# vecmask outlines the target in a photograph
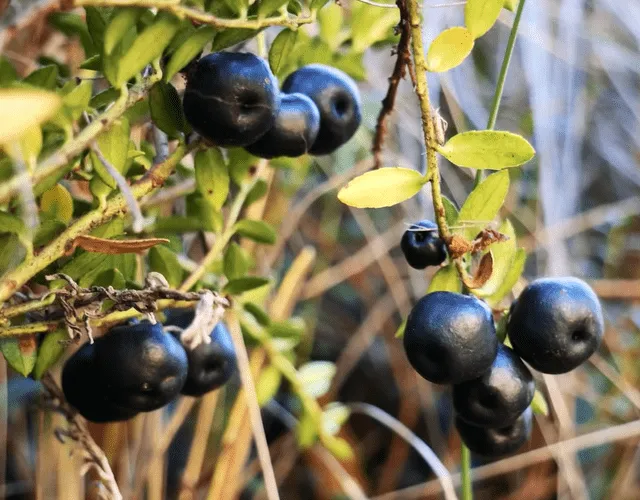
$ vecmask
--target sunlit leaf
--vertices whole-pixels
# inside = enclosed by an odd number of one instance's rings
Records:
[[[444,31],[433,40],[428,50],[426,61],[428,71],[435,72],[445,72],[461,64],[470,53],[474,45],[473,35],[464,27],[453,27]]]
[[[546,416],[550,415],[549,414],[549,408],[545,398],[543,394],[536,388],[534,395],[534,397],[531,403],[531,408],[534,413]]]
[[[322,420],[323,431],[329,435],[336,435],[342,426],[350,416],[350,411],[348,407],[342,403],[338,402],[331,402],[323,409]]]
[[[504,8],[513,12],[515,12],[516,9],[518,5],[518,0],[504,0]]]
[[[282,382],[282,374],[276,367],[269,365],[262,370],[256,384],[256,393],[258,402],[260,406],[263,406],[273,398],[277,392]]]
[[[505,131],[482,130],[465,132],[455,135],[442,147],[438,151],[450,161],[456,165],[462,167],[497,170],[522,165],[533,158],[535,151],[528,141],[519,135]]]
[[[0,89],[0,116],[12,118],[0,120],[0,144],[6,144],[21,137],[29,128],[39,125],[53,116],[62,104],[62,100],[57,94],[45,91],[33,89]]]
[[[527,255],[525,249],[518,249],[512,261],[512,263],[502,283],[496,292],[491,296],[484,299],[492,306],[498,305],[511,291],[520,278],[524,270]]]
[[[285,29],[278,34],[272,43],[269,52],[268,58],[270,67],[272,71],[276,76],[281,77],[286,69],[291,63],[290,53],[295,46],[299,31]]]
[[[220,210],[227,198],[229,191],[230,179],[228,167],[219,149],[215,148],[207,148],[209,149],[199,151],[195,157],[195,165],[196,183],[198,190],[205,198],[209,200],[216,210]]]
[[[504,0],[467,0],[465,7],[465,25],[474,38],[478,38],[485,34],[494,24],[498,18],[499,14],[503,7]]]
[[[67,224],[70,222],[73,216],[73,200],[68,190],[63,185],[57,184],[43,193],[40,202],[40,209],[49,216],[49,218],[57,220]]]
[[[455,225],[458,218],[458,210],[452,201],[447,198],[448,197],[443,196],[442,199],[445,210],[445,216],[447,224],[450,227]]]
[[[456,269],[452,263],[446,266],[441,268],[435,273],[428,286],[427,293],[438,291],[447,291],[456,293],[460,293],[462,290],[462,285]]]
[[[490,248],[494,258],[493,272],[490,278],[481,288],[474,290],[475,295],[486,297],[495,293],[503,282],[512,266],[516,253],[516,235],[511,223],[507,218],[499,228],[499,232],[507,236],[508,240],[492,244]]]
[[[123,118],[113,122],[107,130],[98,136],[96,143],[101,153],[108,162],[117,170],[121,173],[124,173],[128,158],[130,127],[128,120]],[[113,190],[117,185],[115,180],[104,165],[97,155],[92,151],[90,156],[92,160],[93,168],[103,182]]]
[[[336,372],[336,367],[334,363],[327,361],[311,361],[301,366],[298,370],[298,380],[306,392],[315,398],[319,398],[329,390],[332,380]]]
[[[395,205],[412,197],[419,192],[428,179],[415,170],[398,167],[393,167],[370,171],[350,181],[338,194],[338,199],[347,205],[359,208],[377,208]]]

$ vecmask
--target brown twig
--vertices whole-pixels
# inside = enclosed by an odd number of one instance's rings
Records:
[[[411,37],[411,32],[405,0],[396,0],[396,4],[400,12],[400,21],[396,28],[396,32],[400,32],[400,38],[396,50],[397,57],[391,77],[389,79],[389,86],[385,97],[382,102],[382,108],[378,116],[375,135],[372,148],[372,152],[374,157],[374,169],[380,168],[382,160],[381,155],[386,133],[386,123],[387,119],[394,109],[397,94],[400,81],[405,77],[407,68],[410,64],[411,57],[409,48]]]
[[[82,448],[86,464],[80,472],[82,475],[92,469],[96,471],[104,488],[99,491],[99,496],[108,500],[122,500],[122,496],[108,461],[104,453],[92,438],[85,424],[74,409],[66,403],[63,392],[54,380],[50,374],[45,374],[42,381],[48,392],[52,408],[59,412],[66,418],[69,426],[65,429],[55,429],[56,436],[61,442],[65,442],[66,437],[75,442]]]

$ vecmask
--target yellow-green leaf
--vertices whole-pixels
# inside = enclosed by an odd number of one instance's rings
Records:
[[[42,132],[40,126],[36,125],[27,129],[19,139],[7,145],[6,150],[8,155],[12,157],[15,160],[23,161],[31,171],[34,168],[37,162],[37,158],[42,148]]]
[[[438,151],[455,165],[462,167],[497,170],[522,165],[533,158],[535,151],[529,142],[520,135],[505,131],[484,130],[464,132],[454,136],[442,147]]]
[[[65,341],[69,341],[69,336],[65,328],[59,328],[59,329],[46,335],[42,344],[38,350],[37,357],[33,373],[35,379],[40,380],[47,370],[57,362],[62,356],[66,347]]]
[[[406,319],[402,321],[402,322],[397,329],[394,335],[395,338],[403,338],[405,332],[407,320]]]
[[[507,219],[502,224],[498,231],[508,237],[508,240],[492,244],[490,248],[493,255],[493,268],[491,276],[482,287],[473,291],[475,295],[484,297],[492,295],[496,292],[503,282],[512,266],[516,253],[516,237],[514,229],[510,221]]]
[[[437,36],[431,44],[428,51],[426,61],[428,71],[435,72],[445,72],[461,64],[465,58],[469,55],[474,45],[474,39],[470,32],[464,27],[453,27],[444,31]]]
[[[168,62],[163,75],[164,80],[168,81],[179,71],[184,67],[199,54],[207,43],[212,40],[216,33],[215,29],[210,26],[201,26],[190,35],[188,39],[177,48]]]
[[[460,280],[455,267],[452,263],[439,269],[432,278],[427,289],[427,293],[438,291],[447,291],[456,293],[460,293],[462,290],[462,284]]]
[[[397,167],[391,167],[368,172],[350,181],[338,194],[338,199],[347,205],[359,208],[375,208],[391,206],[406,200],[418,193],[427,180],[423,175],[412,169]]]
[[[219,149],[215,148],[208,148],[197,153],[194,161],[195,165],[196,183],[199,192],[212,204],[215,209],[219,211],[226,201],[229,191],[229,185],[230,181],[229,170]]]
[[[524,270],[527,255],[524,249],[521,248],[517,250],[507,274],[496,292],[491,296],[485,299],[489,305],[494,306],[498,305],[510,292],[520,278]]]
[[[513,12],[515,12],[516,9],[518,4],[518,0],[504,0],[504,8]]]
[[[464,235],[467,239],[471,239],[475,237],[479,231],[495,218],[504,202],[509,186],[509,175],[507,170],[490,175],[472,191],[463,205],[460,210],[458,218],[458,225],[454,230],[455,233]]]
[[[35,335],[26,335],[16,338],[7,338],[0,341],[0,351],[4,356],[8,364],[15,370],[26,377],[33,371],[36,362],[37,350],[37,343]]]
[[[465,7],[465,23],[468,30],[474,38],[478,38],[485,34],[495,23],[503,6],[504,0],[467,0]]]
[[[245,219],[235,223],[235,231],[242,236],[260,243],[271,244],[275,243],[277,236],[275,230],[271,225],[264,221],[258,220]]]
[[[1,89],[0,94],[0,116],[6,117],[0,123],[0,144],[6,144],[21,137],[27,130],[44,122],[53,116],[60,106],[62,102],[61,98],[55,93],[40,90],[22,89]]]
[[[549,412],[549,408],[545,398],[543,394],[536,388],[534,395],[531,405],[532,411],[536,414],[545,415],[543,416],[548,416]]]
[[[130,125],[127,119],[122,118],[113,122],[108,130],[99,135],[96,142],[100,151],[105,158],[115,169],[124,174],[128,158],[129,146]],[[95,153],[91,151],[92,166],[102,181],[113,190],[117,185],[115,180]]]
[[[43,193],[40,202],[41,209],[44,213],[48,214],[51,219],[57,220],[67,224],[71,221],[73,214],[73,200],[70,194],[66,188],[60,184],[56,184],[51,188]]]
[[[258,402],[261,407],[268,403],[276,394],[282,382],[282,374],[277,368],[272,365],[269,365],[262,370],[256,384],[256,393]]]

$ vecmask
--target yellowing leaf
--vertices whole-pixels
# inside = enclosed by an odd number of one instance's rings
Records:
[[[505,279],[511,267],[516,254],[516,237],[514,229],[510,221],[507,218],[500,227],[499,232],[507,236],[508,240],[495,243],[490,246],[491,251],[494,257],[493,273],[487,282],[481,288],[474,290],[474,294],[483,297],[492,295],[496,292]]]
[[[428,71],[435,72],[445,72],[461,64],[465,58],[469,55],[474,45],[474,39],[471,33],[464,27],[453,27],[442,32],[431,44],[428,51],[426,61]]]
[[[418,193],[428,179],[415,170],[398,167],[393,167],[370,171],[350,181],[338,194],[338,199],[347,205],[359,208],[375,208],[391,206],[406,200]]]
[[[465,132],[455,135],[442,147],[438,151],[450,161],[456,165],[462,167],[497,170],[522,165],[533,158],[535,151],[528,141],[521,136],[507,131],[482,130]]]
[[[0,116],[5,117],[0,123],[0,144],[6,144],[21,137],[29,128],[39,125],[52,117],[61,105],[61,98],[54,93],[40,90],[22,89],[1,89],[0,94]]]
[[[478,38],[485,34],[495,23],[503,6],[504,0],[468,0],[465,7],[465,23],[467,28],[474,38]]]
[[[458,226],[454,230],[455,233],[464,235],[468,239],[473,239],[477,233],[496,217],[500,208],[503,204],[509,187],[509,175],[506,170],[490,175],[471,192],[461,208],[458,217]],[[469,223],[477,222],[477,224],[469,224]]]

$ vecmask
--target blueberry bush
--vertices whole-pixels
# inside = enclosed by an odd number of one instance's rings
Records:
[[[491,462],[541,442],[537,430],[564,411],[554,377],[584,367],[604,342],[605,322],[599,298],[590,285],[576,277],[525,278],[527,251],[520,243],[522,221],[510,216],[514,184],[537,162],[530,125],[500,131],[496,125],[525,7],[526,0],[468,0],[459,7],[463,22],[425,37],[430,9],[417,0],[376,1],[284,0],[69,0],[11,5],[1,43],[7,51],[0,59],[0,316],[1,373],[9,392],[23,390],[34,422],[19,429],[35,428],[35,459],[2,454],[0,477],[15,480],[30,460],[36,473],[25,494],[56,498],[369,498],[399,483],[400,463],[419,479],[437,478],[437,493],[448,499],[497,498],[476,482],[472,465]],[[505,18],[510,20],[506,44],[488,46],[498,56],[485,128],[465,126],[464,110],[444,91],[447,78],[465,65],[482,66],[488,38]],[[417,115],[418,164],[397,160],[403,133],[396,117],[410,107]],[[396,334],[372,351],[393,357],[376,379],[356,365],[389,323]],[[463,201],[456,203],[442,176],[444,167],[469,180]],[[377,438],[371,422],[381,423],[390,457],[372,459],[362,448]],[[356,333],[335,353],[322,334],[344,328],[345,323]],[[411,281],[423,290],[411,301],[398,270],[409,265]],[[419,428],[421,410],[447,440],[444,444]],[[385,61],[384,92],[370,92],[378,61]],[[570,476],[577,462],[559,448],[558,468]],[[416,398],[416,386],[423,402],[392,409],[396,400]],[[447,108],[436,108],[433,84],[445,94]],[[371,262],[378,262],[382,279],[363,273]],[[425,394],[444,394],[436,404],[424,405]],[[15,420],[5,413],[6,437],[12,435]],[[344,388],[352,372],[364,375],[348,390]],[[570,492],[580,498],[580,485],[568,484]],[[365,248],[354,245],[364,234]]]

